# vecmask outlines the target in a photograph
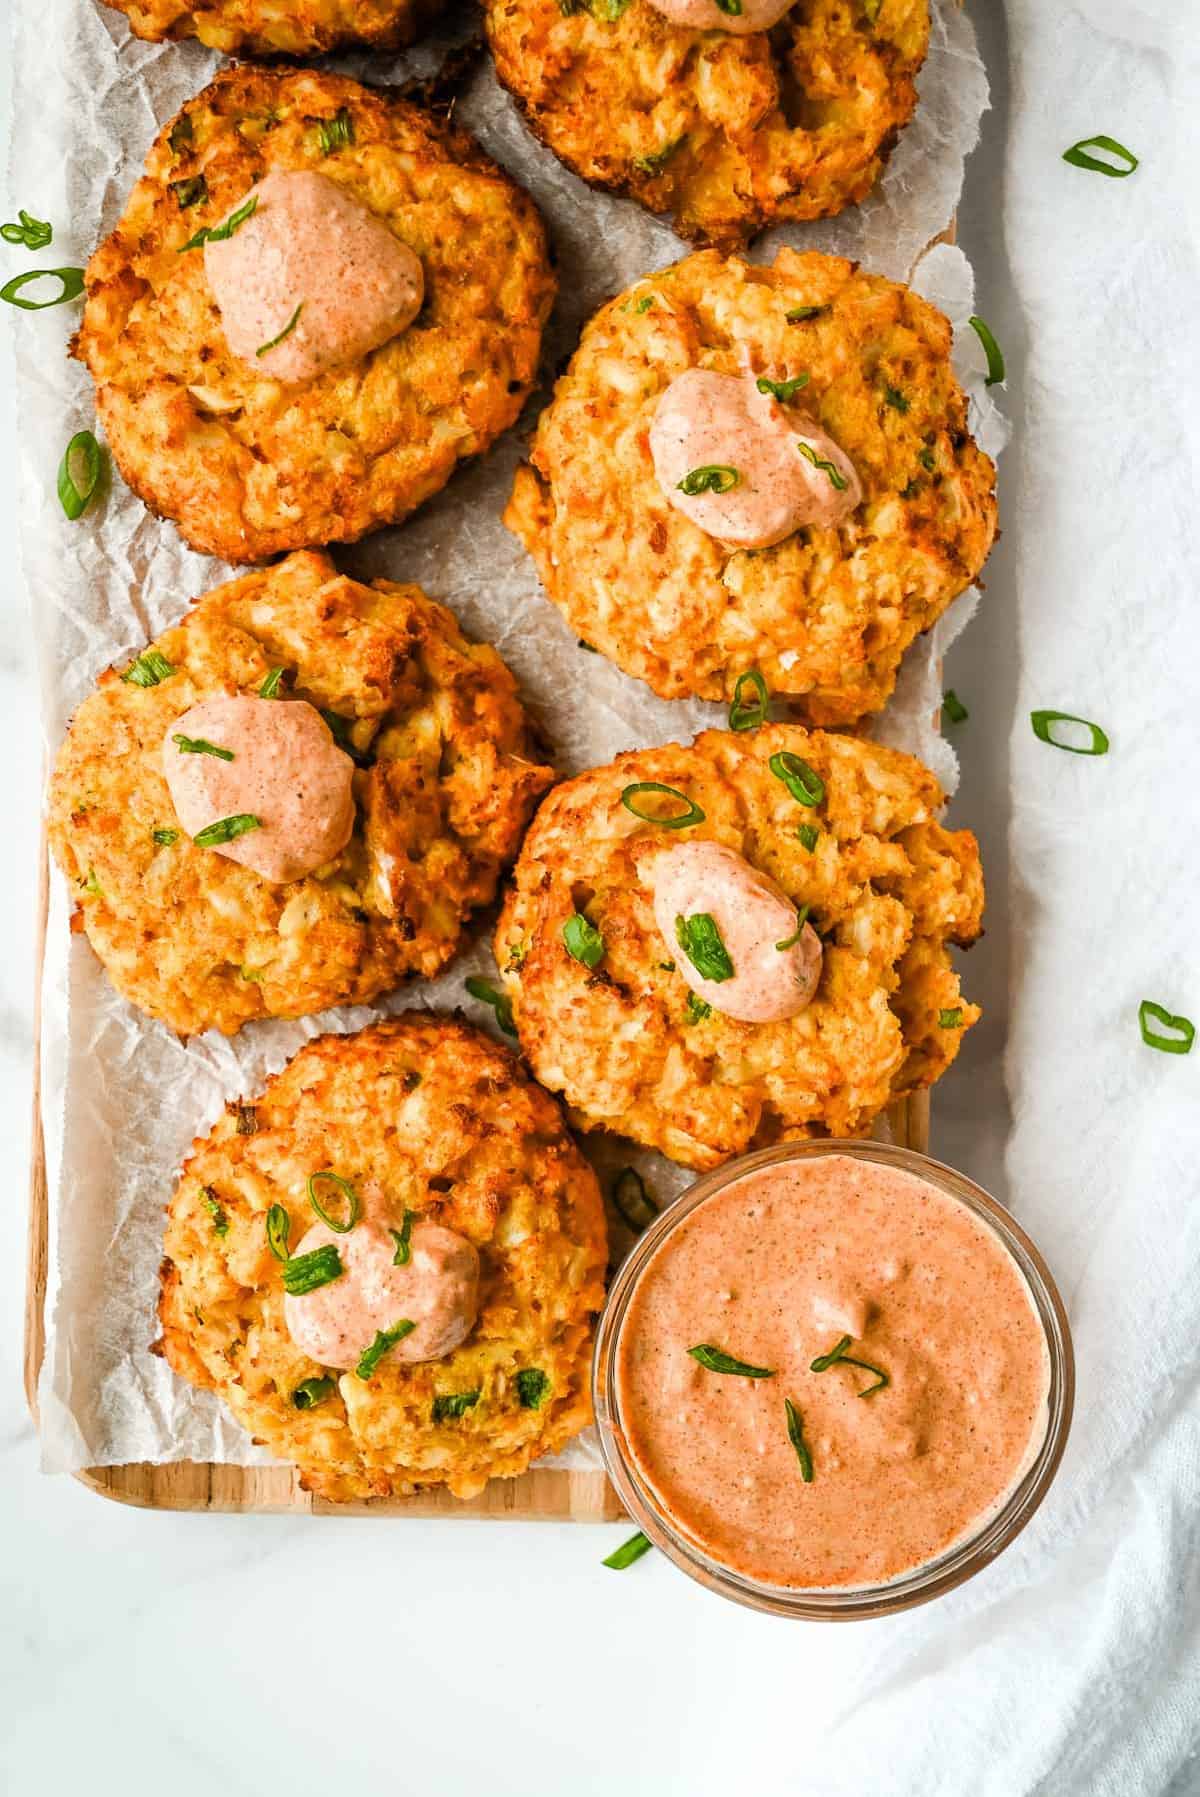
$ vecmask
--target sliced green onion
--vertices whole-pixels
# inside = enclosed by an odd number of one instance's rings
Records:
[[[819,838],[820,831],[812,824],[803,823],[797,828],[797,835],[803,847],[810,852],[814,851]]]
[[[260,358],[283,341],[294,331],[304,307],[305,302],[301,301],[297,306],[289,321],[278,334],[255,351],[256,357]]]
[[[201,1201],[213,1220],[214,1233],[221,1238],[228,1233],[228,1217],[211,1187],[203,1187],[201,1193]]]
[[[261,819],[251,814],[235,814],[215,821],[196,834],[193,841],[196,846],[207,847],[220,846],[262,827]]]
[[[772,774],[784,784],[791,795],[801,805],[811,808],[819,805],[825,796],[825,785],[821,778],[811,766],[791,751],[781,751],[771,756],[768,765]]]
[[[942,707],[943,715],[949,724],[957,724],[967,720],[969,712],[953,690],[949,688],[944,695]]]
[[[632,0],[588,0],[588,9],[596,19],[606,23],[616,23],[628,8]]]
[[[583,914],[576,912],[562,926],[562,936],[565,947],[570,955],[589,969],[594,969],[604,957],[605,947],[603,935]]]
[[[728,727],[734,732],[744,732],[759,727],[767,721],[769,702],[769,693],[764,677],[756,670],[749,670],[739,675],[735,685],[728,716]],[[747,686],[752,690],[753,697],[747,700],[742,696]]]
[[[896,410],[902,415],[906,414],[910,408],[910,402],[902,391],[890,385],[885,385],[884,396],[886,404]]]
[[[182,145],[192,143],[194,138],[193,122],[189,113],[181,112],[175,120],[168,134],[168,144],[173,153],[178,154]]]
[[[717,984],[734,977],[734,967],[714,918],[705,912],[686,917],[677,915],[675,922],[675,934],[679,945],[700,976]]]
[[[181,754],[207,754],[227,762],[232,762],[235,758],[234,752],[213,744],[206,739],[192,738],[180,733],[173,733],[172,739]]]
[[[643,315],[654,305],[656,296],[652,294],[639,298],[636,302],[632,300],[626,302],[620,309],[625,312],[631,313],[638,316]],[[592,649],[592,645],[580,642],[580,647]]]
[[[689,991],[685,1006],[685,1017],[688,1022],[695,1023],[706,1020],[712,1015],[712,1005],[698,996],[695,992]]]
[[[348,1234],[358,1220],[360,1213],[360,1201],[357,1193],[348,1181],[332,1170],[328,1169],[311,1174],[305,1183],[309,1201],[318,1218],[329,1228],[339,1234]],[[316,1193],[316,1183],[326,1181],[333,1184],[346,1202],[346,1221],[338,1220],[325,1209]]]
[[[651,177],[656,176],[686,141],[684,134],[656,151],[633,159],[633,165],[638,171]]]
[[[1064,151],[1062,159],[1073,166],[1100,173],[1111,178],[1126,178],[1139,167],[1139,159],[1125,146],[1110,136],[1100,134],[1080,141]],[[1086,153],[1091,148],[1101,149],[1123,161],[1127,166],[1116,166]]]
[[[814,1359],[810,1364],[810,1370],[816,1373],[822,1373],[835,1365],[842,1364],[856,1367],[873,1375],[875,1382],[856,1394],[861,1398],[870,1397],[874,1392],[890,1385],[890,1376],[881,1368],[849,1355],[846,1351],[853,1343],[851,1335],[844,1335],[829,1352]]]
[[[774,1370],[755,1366],[740,1360],[710,1344],[700,1344],[687,1350],[688,1354],[707,1370],[724,1375],[733,1375],[755,1379],[775,1377]]]
[[[179,838],[179,831],[171,828],[163,828],[152,831],[152,840],[156,845],[161,847],[172,846]]]
[[[366,764],[366,758],[356,747],[353,740],[351,721],[331,710],[322,709],[320,715],[330,730],[339,748],[361,766]]]
[[[643,1532],[637,1531],[601,1562],[605,1567],[616,1570],[623,1570],[630,1566],[651,1550],[653,1544]]]
[[[268,1210],[265,1221],[265,1227],[268,1246],[273,1256],[282,1263],[288,1263],[289,1259],[288,1245],[290,1232],[290,1217],[285,1208],[278,1204],[272,1204]]]
[[[252,196],[217,226],[203,228],[180,247],[180,254],[199,248],[208,243],[226,241],[256,212],[258,205],[258,195]]]
[[[969,324],[975,331],[985,351],[987,370],[985,381],[986,387],[1003,382],[1006,377],[1006,367],[1003,354],[990,328],[982,318],[972,315],[969,320]]]
[[[1139,1022],[1143,1043],[1157,1050],[1176,1055],[1186,1055],[1192,1048],[1195,1036],[1195,1026],[1191,1020],[1181,1015],[1172,1015],[1163,1007],[1151,1001],[1143,1000],[1139,1007]],[[1173,1037],[1164,1035],[1150,1027],[1153,1021],[1176,1033]]]
[[[732,467],[717,465],[704,465],[689,471],[677,485],[677,489],[689,496],[698,496],[708,492],[723,494],[740,483],[740,472]]]
[[[936,457],[934,451],[927,446],[918,453],[918,460],[926,471],[932,473],[936,471]]]
[[[94,896],[102,896],[102,889],[98,877],[93,868],[89,867],[85,878],[82,883],[86,892]]]
[[[741,15],[743,10],[742,0],[715,0],[718,10],[728,16],[736,17]]]
[[[820,456],[812,445],[802,440],[797,440],[797,448],[801,456],[818,470],[824,472],[835,490],[840,492],[846,490],[848,483],[833,461]]]
[[[259,689],[259,696],[264,699],[275,699],[278,695],[284,672],[283,667],[273,667],[268,672]]]
[[[176,671],[173,665],[156,649],[151,648],[139,655],[121,676],[121,681],[143,688],[151,688],[172,675]]]
[[[810,909],[810,905],[806,904],[798,909],[796,919],[796,927],[793,934],[774,945],[777,951],[783,951],[795,945],[801,938],[805,929]]]
[[[785,1413],[788,1436],[797,1456],[800,1465],[801,1475],[804,1482],[813,1482],[813,1464],[810,1451],[803,1437],[802,1417],[791,1399],[785,1399]]]
[[[0,226],[0,238],[11,244],[20,245],[31,251],[38,251],[48,246],[54,237],[50,223],[36,219],[24,209],[19,209],[19,223],[5,223]]]
[[[517,1032],[514,1020],[511,1000],[506,993],[498,991],[486,980],[477,976],[470,976],[465,980],[466,989],[470,995],[493,1009],[499,1028],[506,1034],[516,1037]]]
[[[535,1410],[540,1408],[550,1388],[550,1377],[542,1370],[537,1368],[522,1368],[517,1372],[515,1381],[519,1403],[522,1408]]]
[[[336,1379],[328,1376],[311,1378],[302,1382],[292,1393],[292,1403],[297,1410],[308,1410],[316,1407],[331,1398],[337,1389]]]
[[[1053,710],[1037,710],[1030,713],[1032,729],[1039,740],[1064,751],[1087,756],[1100,756],[1108,752],[1110,745],[1108,736],[1098,724],[1083,718]],[[1053,734],[1053,726],[1060,723],[1076,725],[1090,733],[1089,745],[1084,746],[1061,740]]]
[[[706,820],[704,811],[683,793],[671,786],[658,782],[635,782],[625,787],[620,796],[620,803],[640,820],[666,828],[675,829],[690,827]],[[682,814],[665,817],[640,808],[635,801],[640,795],[649,793],[662,794],[678,801],[687,808]]]
[[[416,1324],[408,1319],[402,1319],[389,1329],[378,1331],[373,1342],[362,1354],[355,1368],[356,1377],[366,1382],[372,1377],[383,1357],[396,1345],[414,1331]]]
[[[641,1176],[634,1167],[625,1167],[617,1174],[612,1190],[613,1202],[621,1217],[632,1230],[639,1233],[651,1223],[658,1214],[658,1208],[651,1197]]]
[[[771,381],[768,377],[758,377],[756,382],[757,390],[762,394],[772,396],[781,403],[788,403],[798,391],[808,385],[810,378],[809,373],[805,372],[795,377],[778,382]]]
[[[786,314],[786,322],[791,323],[804,322],[819,317],[831,309],[827,303],[817,305],[802,305],[789,310]]]
[[[963,1019],[963,1011],[961,1007],[938,1010],[938,1024],[941,1029],[952,1029],[961,1027]]]
[[[319,142],[322,154],[328,155],[355,142],[355,134],[353,118],[347,107],[342,107],[332,118],[318,121],[317,129]]]
[[[457,1420],[478,1403],[481,1393],[478,1389],[469,1392],[446,1394],[434,1398],[431,1415],[433,1423],[439,1423],[446,1420]]]
[[[169,184],[171,191],[175,194],[179,210],[189,209],[208,200],[209,195],[205,176],[201,173]]]
[[[76,299],[84,290],[84,269],[75,267],[28,271],[13,278],[0,288],[0,300],[26,310],[48,309]],[[40,301],[19,297],[25,287],[44,278],[60,281],[60,290],[54,298]]]
[[[99,444],[91,431],[85,430],[75,434],[69,441],[57,473],[57,491],[64,513],[73,522],[83,514],[95,492],[102,473],[103,459]]]
[[[401,1229],[389,1229],[395,1243],[395,1251],[392,1265],[402,1266],[407,1265],[411,1262],[411,1230],[420,1213],[405,1208]]]

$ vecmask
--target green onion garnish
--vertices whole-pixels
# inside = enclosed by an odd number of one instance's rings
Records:
[[[685,135],[681,136],[654,152],[633,159],[633,165],[638,171],[651,177],[657,176],[666,164],[685,142]]]
[[[985,381],[986,387],[1003,382],[1006,376],[1006,368],[1003,354],[990,328],[982,318],[974,315],[969,318],[969,324],[975,331],[985,351],[987,366]]]
[[[783,951],[795,945],[801,938],[805,929],[810,909],[810,905],[806,904],[798,909],[796,917],[796,927],[792,935],[774,945],[777,951]]]
[[[163,828],[152,831],[152,839],[155,844],[160,847],[172,846],[179,838],[179,831],[171,828]]]
[[[1037,710],[1030,713],[1032,729],[1039,740],[1064,751],[1087,756],[1099,756],[1108,752],[1110,746],[1109,739],[1101,727],[1090,720],[1053,710]],[[1060,723],[1076,725],[1089,732],[1090,740],[1086,746],[1060,740],[1053,733],[1053,726]]]
[[[0,288],[0,300],[26,310],[40,310],[57,306],[77,298],[84,291],[84,269],[75,267],[53,269],[31,270],[13,278]],[[19,297],[26,286],[45,278],[60,281],[60,290],[54,298],[40,301]]]
[[[812,767],[791,751],[781,751],[771,756],[768,765],[771,773],[785,785],[793,798],[802,805],[811,808],[820,804],[826,794],[824,782]]]
[[[849,1335],[844,1335],[829,1352],[814,1359],[810,1364],[810,1371],[821,1373],[838,1364],[851,1365],[872,1374],[876,1382],[856,1394],[861,1398],[865,1398],[890,1384],[890,1376],[881,1368],[849,1355],[846,1351],[852,1344],[853,1338]]]
[[[11,244],[21,245],[31,251],[43,249],[51,243],[53,235],[52,226],[47,222],[38,220],[23,209],[19,209],[19,223],[5,223],[0,226],[0,238]]]
[[[297,306],[289,321],[278,334],[255,351],[256,357],[260,358],[279,344],[293,332],[297,324],[305,303],[301,301]]]
[[[91,431],[85,430],[75,434],[68,443],[57,473],[57,491],[64,513],[73,522],[83,514],[95,492],[102,472],[103,460],[99,444]]]
[[[616,1570],[624,1570],[642,1557],[651,1550],[653,1544],[643,1532],[638,1531],[624,1542],[612,1553],[602,1561],[603,1566]]]
[[[651,1223],[658,1214],[658,1208],[652,1199],[640,1174],[632,1167],[625,1167],[617,1174],[612,1190],[613,1202],[621,1217],[632,1230],[639,1233]]]
[[[797,830],[797,835],[803,847],[811,853],[815,849],[820,833],[816,827],[807,823],[802,823]]]
[[[204,1187],[201,1191],[201,1201],[213,1220],[214,1233],[221,1238],[228,1233],[228,1217],[211,1187]]]
[[[174,154],[178,154],[182,145],[186,143],[190,144],[194,138],[193,122],[190,114],[181,113],[174,122],[168,134],[168,145]]]
[[[1108,135],[1100,134],[1078,142],[1065,151],[1062,159],[1073,166],[1100,173],[1112,178],[1126,178],[1139,167],[1139,159],[1125,146]],[[1091,148],[1101,149],[1123,161],[1126,166],[1116,166],[1086,153]]]
[[[292,1404],[299,1410],[311,1409],[323,1403],[333,1395],[337,1388],[336,1380],[330,1376],[310,1378],[302,1382],[292,1393]]]
[[[943,1029],[952,1029],[961,1027],[963,1019],[963,1011],[961,1007],[955,1007],[939,1010],[938,1017],[938,1026]]]
[[[121,681],[143,688],[151,688],[170,676],[177,670],[158,650],[152,648],[140,654],[121,676]]]
[[[434,1398],[431,1415],[434,1423],[439,1423],[446,1420],[457,1420],[478,1403],[482,1392],[478,1390],[467,1392],[441,1395]]]
[[[675,934],[679,945],[701,977],[719,984],[734,977],[734,967],[715,920],[709,913],[699,913],[687,917],[677,916],[675,922]]]
[[[396,1345],[415,1330],[416,1324],[408,1319],[401,1319],[391,1329],[378,1331],[373,1342],[362,1354],[355,1368],[356,1377],[366,1382],[372,1377],[383,1357]]]
[[[289,1258],[288,1244],[290,1232],[290,1217],[285,1208],[278,1204],[272,1204],[266,1214],[265,1225],[267,1241],[271,1254],[282,1263],[288,1263]]]
[[[774,1370],[750,1365],[709,1344],[700,1344],[687,1350],[688,1354],[707,1370],[724,1375],[733,1375],[755,1379],[775,1377]]]
[[[550,1377],[542,1370],[537,1368],[522,1368],[517,1372],[515,1381],[519,1403],[522,1408],[535,1410],[540,1408],[550,1388]]]
[[[685,1018],[690,1023],[695,1023],[706,1020],[712,1015],[712,1005],[698,996],[695,992],[689,991],[685,1006]]]
[[[508,1035],[516,1037],[517,1033],[514,1020],[511,1000],[506,993],[498,991],[485,979],[471,975],[465,980],[466,989],[470,995],[493,1009],[499,1028]]]
[[[343,147],[354,144],[355,136],[353,117],[347,107],[342,107],[332,118],[318,121],[317,130],[320,147],[323,155],[328,155]]]
[[[840,492],[846,490],[848,483],[846,479],[840,472],[832,460],[820,457],[812,445],[800,439],[797,443],[797,448],[802,457],[818,470],[825,473],[834,489]]]
[[[813,319],[822,315],[831,308],[827,303],[819,305],[802,305],[789,310],[786,314],[786,320],[790,323],[804,322]]]
[[[1139,1022],[1143,1043],[1162,1052],[1178,1055],[1185,1055],[1191,1051],[1195,1035],[1195,1025],[1187,1017],[1171,1014],[1163,1007],[1151,1001],[1143,1000],[1139,1007]],[[1172,1036],[1165,1036],[1151,1028],[1153,1021],[1176,1033]]]
[[[785,1399],[785,1413],[788,1436],[799,1461],[803,1482],[813,1482],[813,1464],[810,1452],[804,1440],[801,1415],[791,1399]]]
[[[743,9],[741,0],[715,0],[718,10],[728,16],[741,16]]]
[[[393,1228],[389,1230],[395,1242],[395,1251],[392,1265],[403,1266],[411,1262],[411,1231],[419,1213],[405,1208],[401,1229],[397,1230]]]
[[[205,243],[227,241],[256,211],[258,206],[258,195],[253,195],[216,227],[203,228],[181,246],[180,254],[202,247]]]
[[[205,847],[220,846],[262,827],[261,819],[251,814],[235,814],[215,821],[196,834],[193,841],[196,846]]]
[[[626,302],[620,309],[638,316],[643,315],[654,305],[656,296],[652,294],[639,298],[636,302],[632,300]],[[592,645],[580,642],[580,646],[591,649]]]
[[[738,485],[741,477],[739,471],[731,467],[719,465],[704,465],[688,472],[676,487],[687,496],[698,496],[708,492],[723,494]]]
[[[970,713],[953,690],[949,688],[944,695],[942,707],[943,715],[949,724],[958,724],[968,719]]]
[[[781,403],[789,403],[796,393],[809,383],[810,377],[808,373],[804,372],[793,378],[775,382],[766,377],[758,377],[756,384],[757,390],[762,394],[772,396]]]
[[[625,787],[620,796],[620,803],[640,820],[666,828],[675,829],[690,827],[705,820],[705,812],[683,793],[668,785],[658,782],[635,782]],[[664,794],[684,805],[687,809],[680,815],[664,816],[639,808],[635,801],[640,795],[649,793]]]
[[[335,739],[335,743],[359,765],[366,765],[368,757],[360,753],[354,743],[352,735],[352,722],[332,710],[322,709],[320,714]]]
[[[767,721],[769,702],[769,693],[764,677],[756,670],[749,670],[739,675],[735,685],[728,716],[728,727],[734,732],[744,732],[759,727]],[[748,700],[743,696],[745,687],[751,688],[753,696]]]
[[[224,761],[231,762],[235,759],[234,752],[213,744],[206,739],[192,738],[180,733],[173,733],[172,740],[177,746],[180,753],[195,754],[208,754]]]
[[[562,936],[566,949],[571,956],[589,969],[594,969],[604,957],[605,947],[603,935],[583,914],[576,912],[563,924]]]
[[[332,1170],[328,1169],[311,1174],[305,1183],[309,1201],[318,1218],[329,1228],[339,1234],[349,1233],[356,1223],[360,1214],[360,1201],[357,1193],[347,1180]],[[315,1191],[316,1183],[326,1181],[334,1185],[346,1202],[346,1217],[344,1221],[337,1219],[325,1209]]]
[[[268,672],[259,689],[259,696],[264,699],[275,699],[278,695],[284,671],[283,667],[273,667]]]
[[[175,193],[179,210],[185,210],[205,201],[209,198],[206,178],[202,173],[194,176],[170,183],[170,190]]]
[[[910,402],[902,391],[890,385],[885,385],[884,396],[886,404],[896,410],[902,415],[907,413],[910,408]]]
[[[936,457],[934,451],[927,446],[918,453],[918,460],[927,472],[932,473],[936,471]]]

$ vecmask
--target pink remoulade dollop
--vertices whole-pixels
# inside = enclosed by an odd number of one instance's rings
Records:
[[[334,858],[347,844],[354,829],[353,762],[336,744],[322,716],[308,702],[223,694],[196,704],[169,725],[162,744],[162,766],[176,814],[184,830],[192,837],[219,819],[246,815],[258,818],[261,826],[207,851],[221,854],[270,880],[283,883],[299,879]],[[233,760],[180,748],[175,736],[209,743],[232,754]]]
[[[778,23],[795,4],[795,0],[741,0],[741,11],[736,13],[723,12],[713,0],[650,0],[651,5],[665,18],[675,25],[701,30],[718,30],[735,35],[747,35],[768,30]]]
[[[361,1220],[343,1235],[318,1222],[292,1250],[298,1256],[330,1244],[336,1246],[344,1269],[341,1276],[303,1296],[285,1296],[285,1323],[295,1346],[322,1365],[352,1369],[379,1332],[392,1330],[403,1319],[415,1323],[415,1329],[389,1350],[387,1356],[405,1364],[440,1359],[462,1343],[474,1325],[478,1310],[479,1257],[472,1243],[456,1232],[432,1222],[415,1223],[410,1233],[410,1260],[403,1266],[394,1265],[397,1243],[389,1228],[375,1221]]]
[[[783,406],[772,395],[759,392],[754,374],[730,375],[693,367],[674,379],[661,396],[650,427],[649,440],[656,476],[667,501],[712,537],[740,548],[766,548],[804,527],[832,528],[862,503],[862,488],[852,463],[830,436],[794,402]],[[700,468],[733,469],[737,481],[724,492],[684,493],[678,483]],[[808,458],[803,449],[834,468],[836,478]]]
[[[425,294],[422,262],[386,225],[330,178],[317,172],[273,171],[252,190],[257,209],[226,239],[204,244],[207,280],[220,311],[226,339],[234,354],[257,371],[287,384],[308,381],[329,369],[358,360],[405,329],[418,314]],[[274,348],[263,347],[287,331]]]
[[[810,1002],[819,984],[823,955],[819,936],[806,922],[796,942],[798,909],[775,884],[732,849],[712,841],[697,840],[661,852],[649,866],[656,923],[669,954],[692,991],[726,1016],[748,1023],[779,1022],[799,1014]],[[700,975],[679,943],[676,920],[699,914],[710,914],[717,926],[734,969],[733,977],[718,982]]]

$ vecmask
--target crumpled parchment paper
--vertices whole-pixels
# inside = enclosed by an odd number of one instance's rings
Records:
[[[48,1339],[39,1392],[44,1468],[56,1471],[141,1460],[262,1461],[212,1394],[196,1393],[152,1354],[164,1209],[182,1158],[232,1097],[256,1091],[305,1041],[326,1030],[352,1031],[385,1013],[421,1004],[445,1011],[460,1005],[485,1028],[492,1015],[464,994],[467,974],[495,972],[484,928],[443,977],[382,1005],[248,1027],[232,1042],[211,1033],[185,1046],[116,997],[82,936],[69,934],[70,894],[54,875],[43,981],[42,1081],[51,1213]],[[231,570],[187,550],[171,525],[154,519],[118,480],[79,524],[65,522],[54,497],[56,464],[71,433],[93,423],[90,382],[63,354],[77,308],[18,315],[15,380],[22,439],[22,548],[41,665],[47,756],[53,756],[69,716],[107,665],[125,661]],[[499,518],[541,392],[520,425],[409,523],[338,555],[347,572],[416,581],[455,610],[469,633],[493,641],[516,673],[565,773],[598,764],[632,745],[687,738],[723,715],[717,707],[659,700],[601,658],[584,652],[540,591],[532,566]],[[131,39],[123,17],[81,0],[21,0],[14,26],[15,115],[8,197],[56,224],[55,242],[38,265],[80,264],[116,220],[158,125],[210,78],[220,59],[192,44],[152,46]],[[935,0],[933,45],[921,79],[921,103],[875,196],[839,220],[772,233],[754,251],[767,260],[783,240],[855,257],[891,277],[910,277],[955,319],[961,371],[971,388],[977,434],[995,452],[1005,430],[982,385],[983,356],[965,322],[972,309],[972,274],[960,252],[944,244],[920,259],[953,214],[988,92],[970,25],[947,0]],[[530,137],[484,59],[465,82],[457,117],[538,199],[555,243],[564,284],[546,339],[544,368],[551,371],[575,343],[580,325],[602,299],[685,251],[669,229],[628,202],[592,193]],[[940,656],[974,609],[970,592],[909,655],[895,702],[875,733],[922,756],[951,788],[957,774],[951,750],[934,735]],[[452,33],[399,58],[344,57],[339,66],[378,83],[428,76]],[[681,1168],[594,1137],[587,1148],[602,1169],[635,1160],[662,1202],[690,1182]],[[599,1464],[591,1432],[560,1457],[568,1465]]]

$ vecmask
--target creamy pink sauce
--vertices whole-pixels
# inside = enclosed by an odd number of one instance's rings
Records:
[[[721,11],[714,0],[651,0],[652,7],[673,24],[700,30],[718,30],[735,35],[746,35],[771,29],[792,7],[796,0],[741,0],[742,12],[732,15]]]
[[[739,547],[762,548],[778,543],[802,527],[832,528],[860,504],[863,492],[853,464],[831,437],[794,401],[786,405],[758,391],[755,374],[730,375],[693,367],[674,379],[660,397],[648,436],[656,475],[667,501],[712,537]],[[705,466],[735,470],[738,481],[725,492],[683,493],[678,483]],[[821,462],[832,463],[837,478],[805,457],[804,447]]]
[[[818,934],[806,923],[796,943],[797,908],[775,884],[732,849],[712,841],[697,840],[663,851],[649,866],[656,922],[668,953],[692,991],[728,1017],[751,1023],[778,1021],[798,1015],[810,1003],[820,979],[823,953]],[[678,941],[677,919],[700,913],[713,917],[735,971],[723,982],[704,977],[692,963]]]
[[[275,882],[293,882],[329,861],[348,843],[354,827],[353,762],[336,744],[322,716],[307,702],[223,694],[197,704],[171,723],[162,742],[162,766],[176,814],[183,829],[192,837],[218,820],[243,815],[258,817],[261,826],[211,849]],[[232,753],[233,759],[182,750],[175,736],[206,742]]]
[[[417,1327],[388,1351],[388,1357],[405,1364],[440,1359],[462,1343],[474,1325],[478,1310],[479,1257],[472,1243],[456,1232],[435,1223],[421,1222],[411,1227],[409,1264],[395,1266],[396,1241],[387,1226],[365,1218],[343,1235],[318,1222],[292,1250],[298,1256],[329,1244],[336,1246],[345,1270],[340,1277],[304,1296],[285,1296],[285,1323],[295,1346],[322,1365],[352,1369],[380,1331],[389,1331],[404,1319]]]
[[[231,351],[254,369],[287,384],[309,381],[328,369],[357,360],[404,330],[418,314],[425,295],[421,260],[373,214],[328,177],[316,172],[274,171],[252,189],[258,207],[227,239],[204,244],[205,269]],[[271,349],[263,348],[287,329],[287,335]],[[300,307],[294,326],[286,329]]]
[[[906,1171],[834,1154],[755,1170],[703,1203],[666,1239],[637,1283],[617,1343],[616,1397],[630,1456],[680,1531],[717,1562],[766,1584],[802,1588],[863,1586],[891,1580],[938,1556],[992,1516],[1037,1456],[1048,1421],[1049,1353],[1025,1280],[1003,1246],[962,1204]],[[704,1342],[775,1374],[762,1380],[715,1373],[702,1368],[686,1350]],[[863,1399],[874,1375],[843,1363],[817,1374],[810,1366],[846,1333],[854,1338],[846,1352],[887,1372],[891,1384]],[[786,1426],[785,1398],[799,1411],[814,1478],[806,1484]]]

